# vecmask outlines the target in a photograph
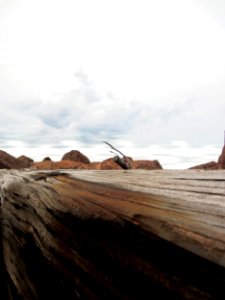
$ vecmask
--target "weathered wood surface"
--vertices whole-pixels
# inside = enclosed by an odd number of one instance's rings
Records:
[[[138,170],[116,171],[62,171],[58,172],[14,171],[2,170],[0,176],[2,254],[0,250],[1,276],[5,278],[0,284],[1,299],[77,299],[164,299],[169,296],[173,299],[225,299],[225,171],[150,171]]]

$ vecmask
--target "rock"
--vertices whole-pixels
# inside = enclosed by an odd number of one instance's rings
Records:
[[[60,160],[64,161],[62,160],[67,160],[79,162],[86,163],[90,163],[90,160],[83,154],[79,151],[77,150],[71,150],[71,151],[63,155],[62,159]]]
[[[225,169],[225,144],[224,147],[223,147],[221,155],[219,156],[218,163],[218,168],[221,169]]]
[[[101,170],[101,162],[90,162],[92,163],[88,164],[88,169],[93,170]]]
[[[64,169],[88,169],[89,164],[73,161],[68,160],[64,160],[62,161],[55,162],[51,161],[37,162],[31,165],[33,169],[45,170],[49,170]]]
[[[111,158],[107,159],[101,162],[101,170],[118,170],[123,169],[112,159],[114,158]]]
[[[26,156],[23,155],[17,158],[17,159],[19,162],[20,167],[23,168],[29,168],[33,162],[34,161],[30,158]]]
[[[191,169],[196,169],[211,170],[217,170],[218,168],[218,163],[214,161],[212,161],[207,163],[206,163],[195,166],[190,168]]]
[[[41,161],[43,162],[34,162],[31,166],[32,169],[37,169],[46,170],[50,170],[52,169],[52,165],[53,165],[51,161],[43,161],[45,162]]]
[[[50,157],[45,157],[42,161],[44,162],[45,161],[52,161]]]
[[[157,161],[159,160],[134,160],[136,161],[131,161],[131,165],[132,169],[144,169],[148,170],[163,169],[159,162]]]
[[[142,169],[151,170],[158,169],[162,169],[162,167],[158,161],[156,160],[150,161],[152,160],[138,160],[134,161],[131,157],[126,157],[126,159],[128,159],[131,166],[131,169]],[[93,169],[100,170],[98,169],[105,170],[120,170],[123,168],[115,162],[115,158],[110,158],[100,162],[102,163],[97,162],[89,164],[89,169]]]
[[[222,150],[221,155],[219,157],[217,162],[213,161],[206,163],[191,167],[190,169],[199,169],[210,170],[225,169],[225,144]]]
[[[13,156],[2,150],[0,150],[0,169],[16,169],[20,168],[20,162]]]

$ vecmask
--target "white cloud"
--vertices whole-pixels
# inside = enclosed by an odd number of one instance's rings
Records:
[[[212,124],[208,122],[209,118],[216,120],[213,126],[218,127],[223,121],[225,105],[218,100],[219,110],[206,101],[206,105],[200,100],[185,100],[165,105],[156,105],[124,101],[111,95],[100,96],[89,79],[80,72],[76,77],[75,89],[64,95],[59,95],[50,101],[37,100],[4,103],[2,112],[1,125],[1,147],[19,155],[24,151],[25,155],[32,156],[36,160],[40,160],[45,156],[51,156],[55,160],[60,159],[63,154],[72,149],[78,149],[84,152],[93,160],[102,160],[110,155],[109,151],[103,147],[102,140],[107,140],[113,143],[124,153],[138,159],[158,159],[165,168],[184,168],[212,160],[217,160],[219,152],[219,147],[213,145],[215,141],[215,132]],[[216,138],[220,140],[222,132],[218,130]],[[208,146],[201,146],[209,143],[213,143]]]
[[[90,156],[104,156],[101,144],[103,140],[108,140],[119,145],[124,150],[134,149],[134,156],[157,159],[157,152],[164,165],[179,166],[196,162],[200,163],[198,150],[204,152],[202,160],[211,158],[218,153],[218,149],[222,146],[225,108],[224,100],[225,94],[225,27],[222,20],[225,15],[224,4],[219,0],[211,2],[178,0],[167,1],[127,0],[98,0],[94,1],[82,0],[73,1],[43,0],[38,1],[28,0],[15,1],[11,0],[0,6],[0,78],[1,82],[0,91],[1,110],[0,131],[1,146],[14,151],[29,149],[37,157],[36,151],[51,153],[56,158],[61,149],[65,150],[71,147],[86,149]],[[211,154],[210,146],[217,150]]]
[[[87,72],[99,91],[111,91],[120,97],[128,99],[132,97],[144,102],[152,98],[158,101],[164,101],[168,95],[173,95],[174,91],[193,88],[201,85],[206,86],[210,82],[214,82],[224,76],[225,59],[223,54],[225,49],[224,32],[214,19],[190,1],[144,1],[83,1],[53,1],[49,0],[41,1],[21,0],[12,10],[4,24],[4,32],[11,37],[8,43],[10,65],[11,82],[20,94],[29,93],[37,96],[50,98],[53,92],[65,92],[72,88],[74,83],[72,75],[79,66]]]

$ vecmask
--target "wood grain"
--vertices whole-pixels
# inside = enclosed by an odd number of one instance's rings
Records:
[[[169,296],[175,299],[225,299],[225,171],[204,171],[194,170],[180,171],[112,170],[108,171],[74,170],[65,170],[53,172],[21,171],[8,171],[2,170],[0,176],[2,255],[0,264],[5,281],[2,291],[8,290],[8,299],[44,299],[49,297],[60,299],[164,299]]]

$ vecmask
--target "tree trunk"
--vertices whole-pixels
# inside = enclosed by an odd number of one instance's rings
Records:
[[[0,254],[1,281],[0,286],[0,299],[69,299],[168,299],[225,299],[225,171],[145,171],[141,170],[93,171],[38,172],[34,171],[0,171],[1,223],[1,241],[2,248]]]

